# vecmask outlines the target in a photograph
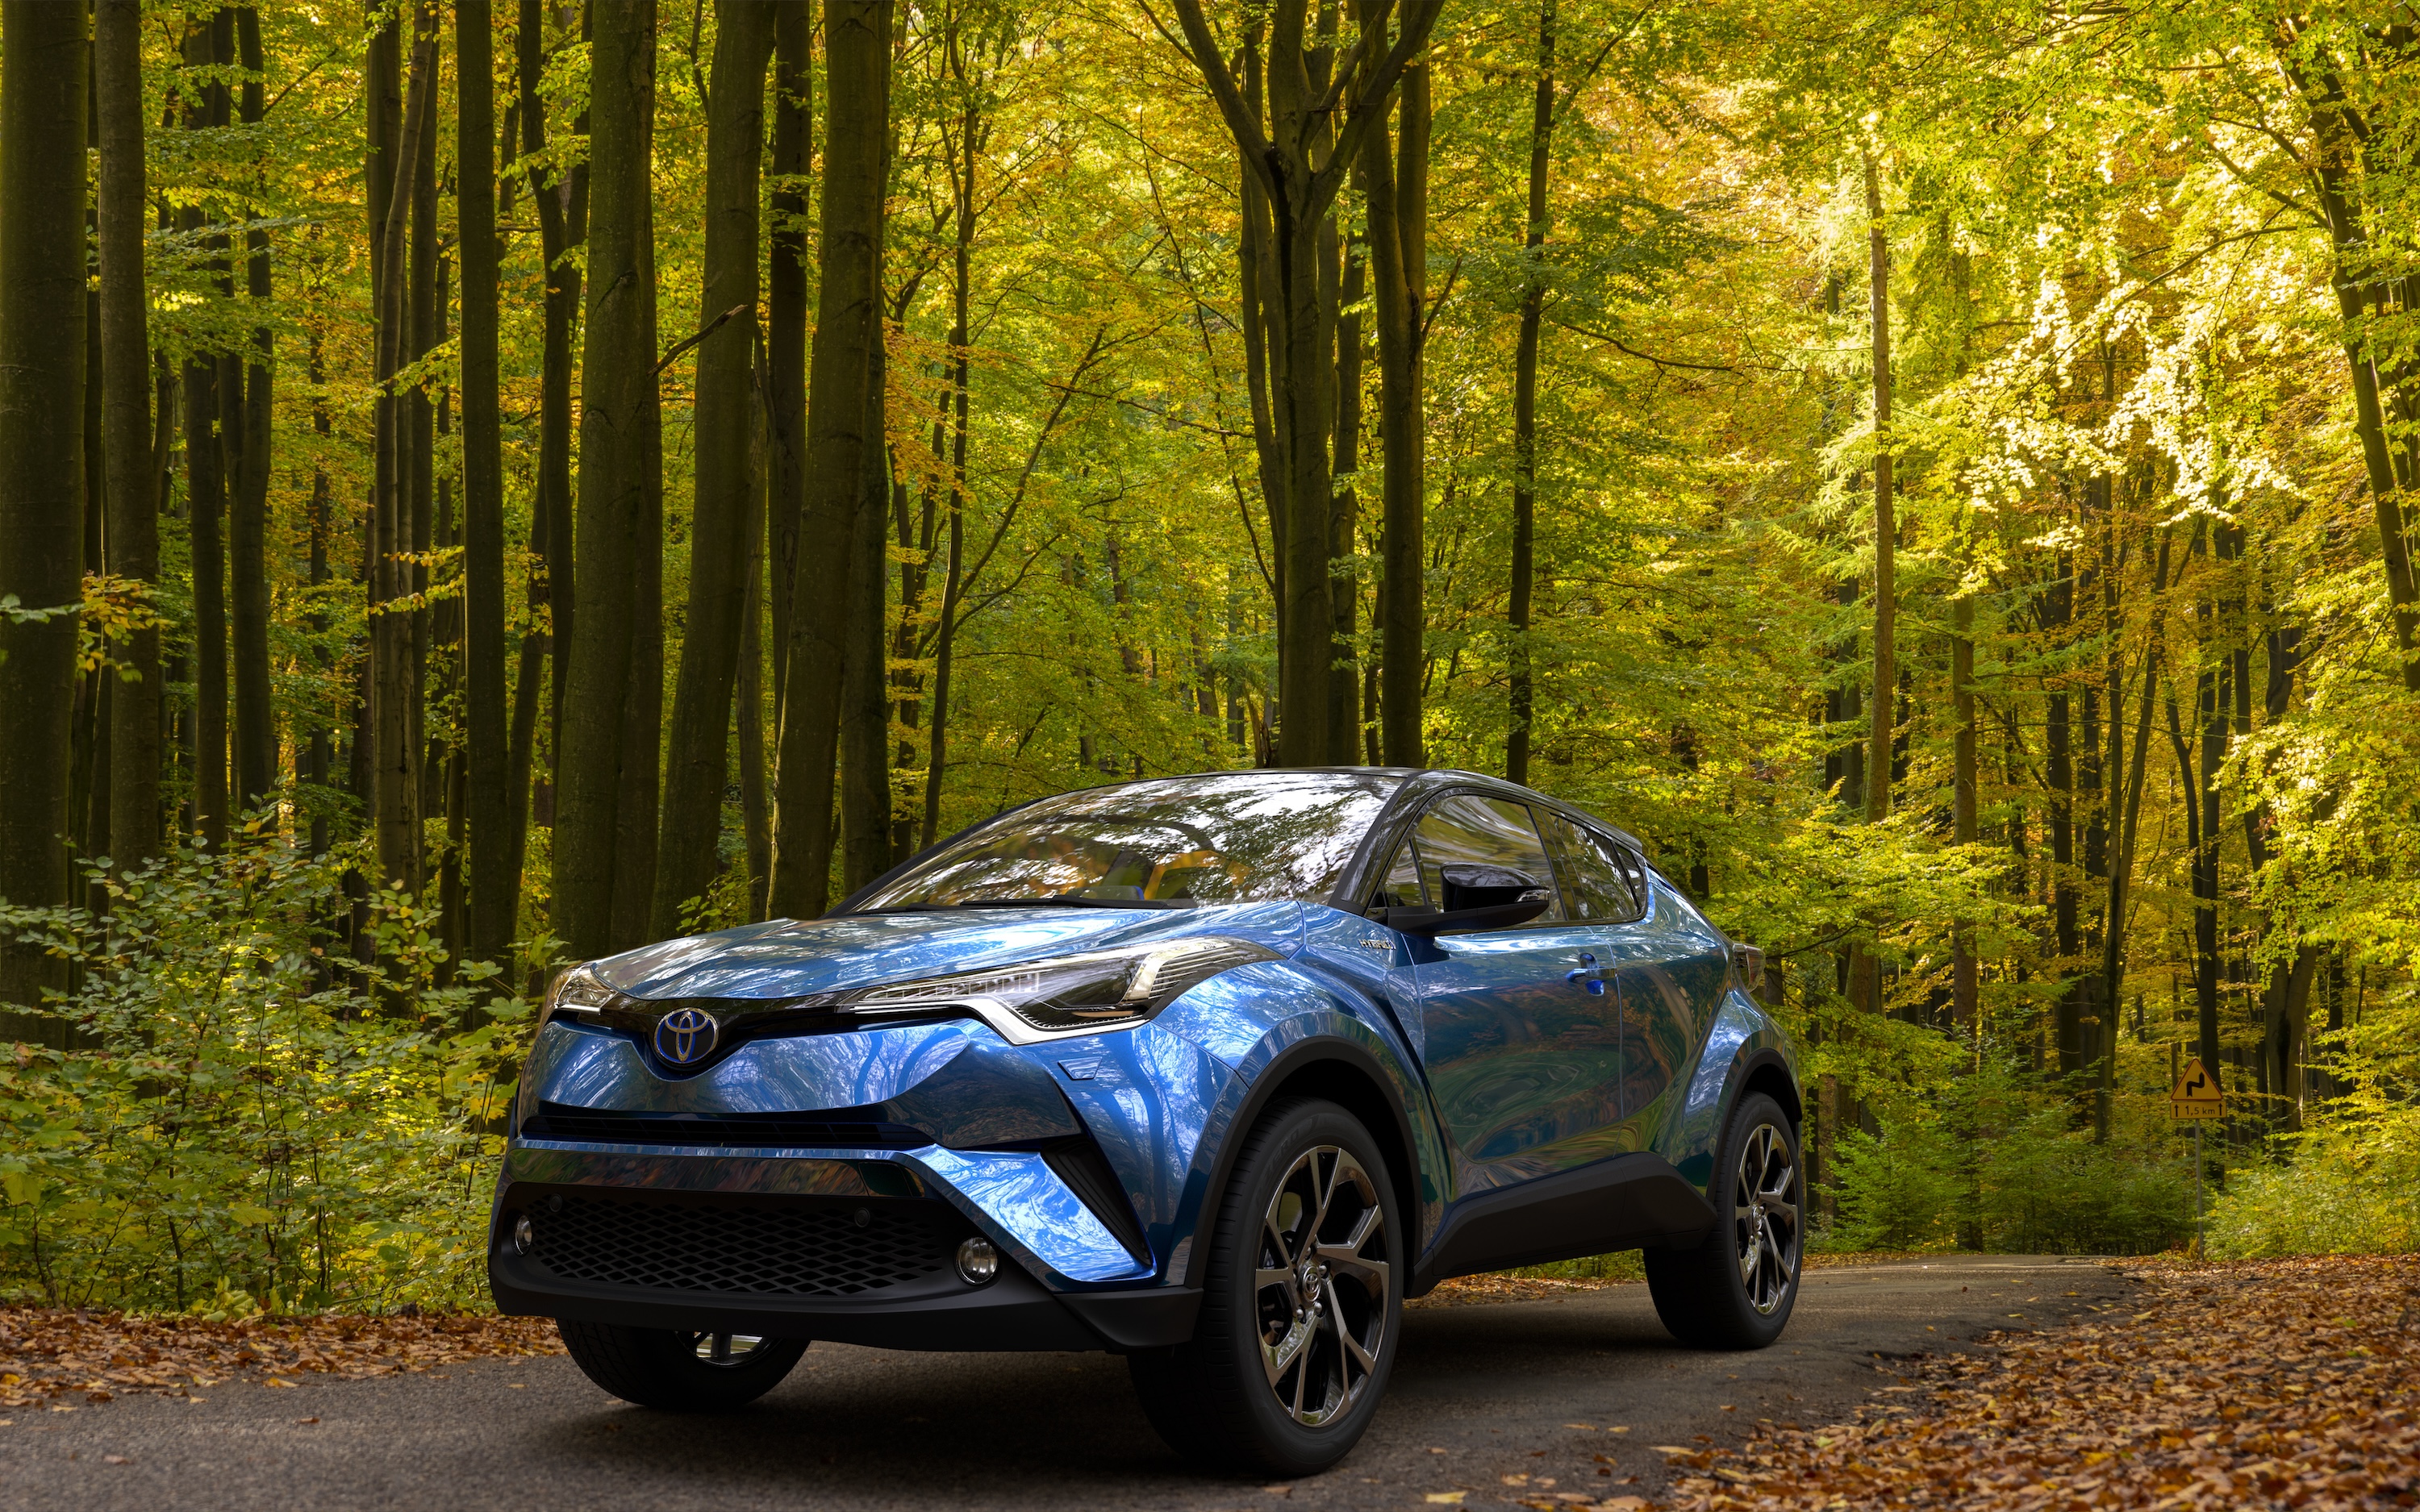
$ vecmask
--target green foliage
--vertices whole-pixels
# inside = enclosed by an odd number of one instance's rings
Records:
[[[503,1119],[532,1007],[493,988],[494,968],[473,964],[448,975],[430,912],[392,892],[366,900],[376,961],[356,964],[327,943],[352,905],[343,884],[356,858],[342,848],[316,860],[284,837],[247,834],[223,856],[182,848],[158,864],[106,879],[109,911],[0,909],[0,923],[70,963],[80,984],[49,1005],[72,1025],[71,1050],[18,1046],[0,1072],[0,1297],[61,1305],[227,1311],[476,1305],[483,1292],[482,1237]]]
[[[2191,1164],[2172,1139],[2164,1145],[2149,1120],[2160,1115],[2147,1107],[2118,1140],[2099,1144],[2077,1122],[2075,1098],[2064,1089],[2013,1071],[1986,1071],[1942,1090],[1939,1099],[1885,1120],[1882,1134],[1853,1129],[1840,1138],[1834,1186],[1839,1216],[1822,1247],[1853,1250],[1982,1249],[1995,1252],[2140,1254],[2166,1249],[2190,1234],[2192,1219]]]

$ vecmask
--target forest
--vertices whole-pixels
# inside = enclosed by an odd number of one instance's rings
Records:
[[[488,1190],[534,994],[558,964],[768,917],[813,918],[906,856],[1012,803],[1083,784],[1254,764],[1436,765],[1504,774],[1622,824],[1723,928],[1768,953],[1766,985],[1803,1051],[1823,1242],[1839,1248],[2272,1254],[2420,1249],[2420,19],[2408,5],[1704,0],[6,0],[0,6],[0,1295],[209,1313],[477,1304]],[[2169,1119],[2168,1089],[2196,1057],[2229,1098],[2204,1147]]]

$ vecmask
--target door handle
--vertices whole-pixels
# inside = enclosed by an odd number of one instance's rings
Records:
[[[1583,951],[1577,955],[1578,967],[1565,974],[1566,982],[1583,983],[1587,992],[1592,995],[1604,995],[1606,985],[1594,953]]]

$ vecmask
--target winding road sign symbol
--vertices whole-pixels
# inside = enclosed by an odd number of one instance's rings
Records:
[[[2171,1116],[2178,1119],[2219,1119],[2225,1117],[2225,1097],[2219,1083],[2207,1071],[2199,1057],[2189,1059],[2171,1094]]]

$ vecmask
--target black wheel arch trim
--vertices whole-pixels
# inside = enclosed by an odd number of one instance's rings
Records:
[[[1372,1130],[1372,1134],[1392,1133],[1404,1169],[1388,1172],[1406,1232],[1405,1258],[1419,1253],[1418,1161],[1419,1149],[1390,1076],[1372,1051],[1343,1037],[1322,1036],[1300,1041],[1279,1053],[1258,1074],[1228,1126],[1213,1163],[1194,1227],[1183,1276],[1170,1281],[1196,1290],[1202,1286],[1210,1233],[1217,1218],[1218,1202],[1231,1178],[1244,1136],[1256,1125],[1271,1102],[1302,1072],[1321,1063],[1340,1064],[1368,1082],[1391,1117],[1391,1131]]]

